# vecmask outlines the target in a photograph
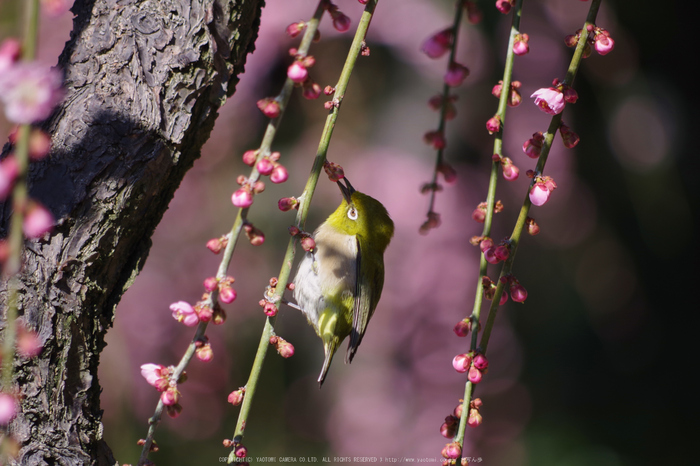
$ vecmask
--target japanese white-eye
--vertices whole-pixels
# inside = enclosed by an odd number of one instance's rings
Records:
[[[358,191],[344,178],[345,186],[337,182],[344,199],[340,205],[314,233],[315,248],[304,256],[299,265],[294,282],[294,297],[298,305],[323,342],[325,355],[323,366],[318,379],[319,385],[323,383],[335,352],[346,337],[350,335],[345,362],[350,363],[362,340],[381,295],[384,281],[384,266],[383,255],[394,233],[394,225],[385,208],[380,202]]]

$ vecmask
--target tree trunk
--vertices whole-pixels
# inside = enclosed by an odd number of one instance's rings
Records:
[[[150,238],[187,170],[191,167],[213,127],[219,107],[232,95],[248,52],[253,50],[263,0],[76,0],[74,29],[58,63],[66,71],[66,100],[44,127],[52,134],[53,148],[49,157],[30,166],[30,194],[49,208],[59,222],[52,232],[41,239],[26,242],[20,281],[20,314],[28,326],[38,331],[44,351],[34,359],[18,358],[15,362],[15,378],[21,398],[21,412],[9,426],[9,432],[22,446],[16,463],[26,465],[115,464],[113,456],[101,436],[101,416],[97,370],[106,330],[111,326],[118,301],[143,266],[150,247]],[[9,229],[10,202],[0,206],[0,235],[4,237]],[[5,277],[0,285],[3,319],[8,285]]]

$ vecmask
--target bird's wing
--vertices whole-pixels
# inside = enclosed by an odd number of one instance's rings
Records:
[[[372,257],[363,257],[362,242],[356,237],[357,245],[356,278],[356,285],[353,315],[353,327],[350,334],[350,339],[346,355],[346,363],[350,363],[361,342],[366,330],[369,321],[376,307],[383,284],[383,263],[379,266],[372,263]]]

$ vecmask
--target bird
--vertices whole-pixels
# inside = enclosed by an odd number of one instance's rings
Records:
[[[316,246],[306,253],[300,262],[294,281],[293,296],[297,305],[322,341],[325,356],[318,382],[321,387],[329,370],[334,354],[346,337],[350,336],[345,357],[345,364],[351,363],[365,334],[367,327],[380,299],[384,282],[384,254],[394,233],[394,224],[384,206],[374,198],[355,190],[348,180],[344,177],[337,182],[343,197],[341,204],[312,234]]]

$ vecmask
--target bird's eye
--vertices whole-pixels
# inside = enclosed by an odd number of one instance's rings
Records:
[[[348,218],[352,220],[356,220],[358,216],[357,212],[355,208],[350,208],[347,213]]]

